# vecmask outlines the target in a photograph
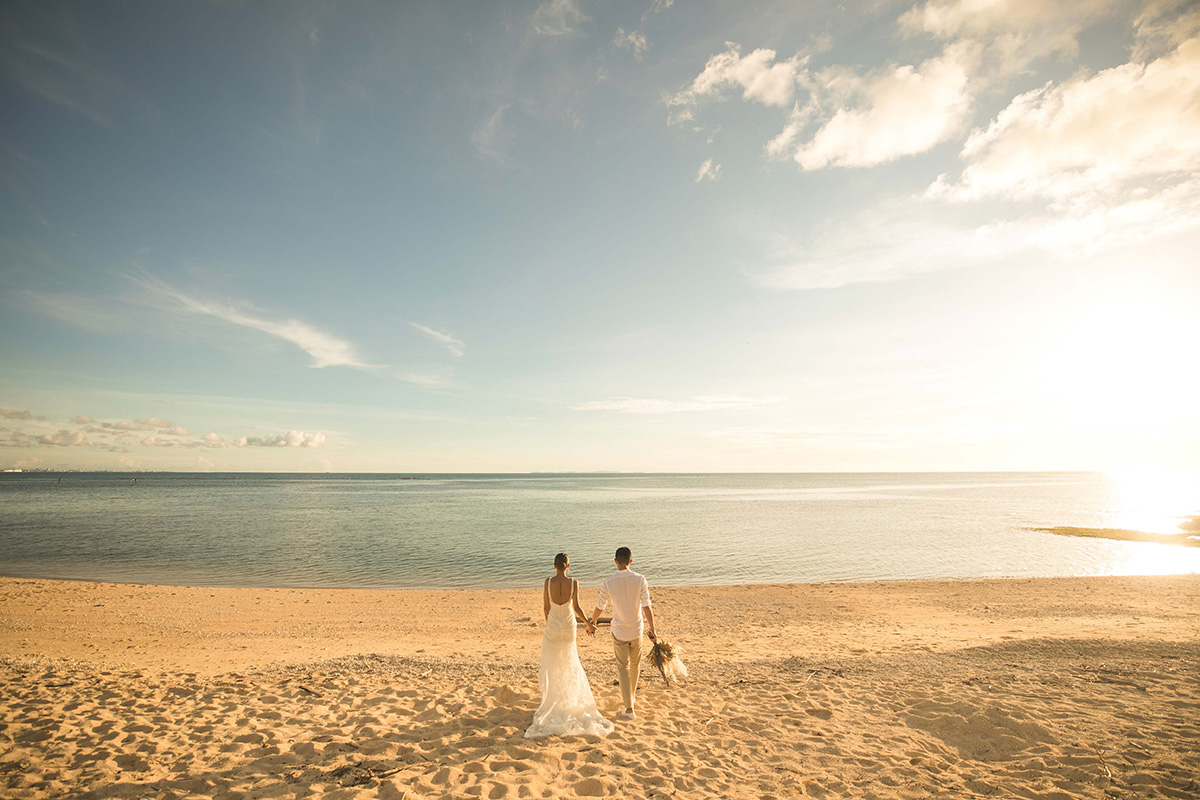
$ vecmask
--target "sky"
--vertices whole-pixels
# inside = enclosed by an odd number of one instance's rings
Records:
[[[678,0],[377,3],[357,2],[64,3],[43,0],[0,7],[0,468],[343,472],[1088,470],[1200,467],[1200,6],[1186,2],[967,0],[852,3]]]

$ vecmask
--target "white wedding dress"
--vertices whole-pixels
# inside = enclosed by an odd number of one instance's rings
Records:
[[[552,602],[544,633],[539,674],[542,701],[534,716],[533,723],[525,732],[525,738],[578,735],[607,736],[614,728],[613,723],[602,716],[598,710],[586,675],[579,659],[576,642],[577,627],[571,600],[561,605]]]

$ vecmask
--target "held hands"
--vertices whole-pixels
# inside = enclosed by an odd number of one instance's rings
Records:
[[[586,626],[586,632],[588,636],[593,637],[596,635],[596,627],[594,623],[589,620]]]

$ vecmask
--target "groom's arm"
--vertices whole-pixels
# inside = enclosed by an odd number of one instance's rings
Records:
[[[590,635],[594,635],[596,630],[596,623],[601,615],[608,602],[607,584],[602,584],[596,605],[588,622],[586,631]]]
[[[639,592],[639,598],[641,605],[642,614],[646,622],[648,635],[652,642],[656,640],[655,626],[647,580],[643,576],[640,583]]]

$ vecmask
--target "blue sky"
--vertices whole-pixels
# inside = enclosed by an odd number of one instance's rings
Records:
[[[1028,0],[838,3],[537,0],[519,3],[5,3],[0,24],[0,466],[275,471],[748,471],[1199,468],[1200,280],[1200,11],[1187,2],[1039,2]]]

